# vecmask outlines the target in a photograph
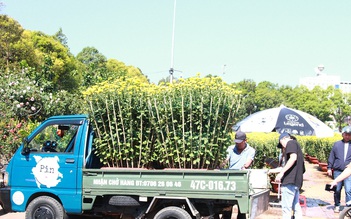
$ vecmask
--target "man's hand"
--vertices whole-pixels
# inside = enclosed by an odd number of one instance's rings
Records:
[[[330,184],[330,189],[331,189],[338,184],[337,183],[334,179],[331,183],[327,183]]]
[[[284,174],[281,172],[278,174],[277,175],[275,179],[275,182],[280,183],[281,183],[281,180]]]

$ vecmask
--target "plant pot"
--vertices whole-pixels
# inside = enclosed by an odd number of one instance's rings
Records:
[[[272,181],[270,182],[271,186],[272,192],[277,193],[278,193],[279,185],[279,183]]]
[[[313,156],[309,157],[309,162],[314,164],[318,164],[319,162],[317,157],[311,157]]]
[[[312,162],[310,163],[315,164],[319,164],[319,163],[318,159],[314,159],[310,161]]]
[[[319,170],[325,172],[327,172],[327,168],[328,164],[325,162],[320,162],[319,165]]]

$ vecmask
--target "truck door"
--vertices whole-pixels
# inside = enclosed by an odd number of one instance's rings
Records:
[[[65,210],[70,213],[77,213],[81,212],[81,174],[79,150],[80,145],[85,145],[86,127],[83,125],[84,121],[80,119],[72,119],[68,120],[55,120],[44,123],[29,136],[26,147],[28,153],[23,153],[19,156],[15,156],[14,165],[16,169],[13,174],[12,187],[23,193],[24,200],[26,200],[35,193],[49,193],[58,196],[63,205]],[[19,209],[24,207],[25,201],[22,203],[14,203]]]

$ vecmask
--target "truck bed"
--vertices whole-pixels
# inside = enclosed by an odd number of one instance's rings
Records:
[[[248,171],[213,170],[174,169],[158,170],[154,170],[127,168],[106,168],[97,170],[87,169],[83,171],[83,186],[84,190],[91,190],[99,194],[117,194],[134,195],[151,197],[160,195],[167,196],[186,196],[189,198],[199,198],[222,199],[228,200],[243,196],[248,196],[249,192]]]
[[[241,208],[246,211],[249,208],[251,199],[256,194],[260,194],[267,191],[267,187],[263,188],[253,188],[253,184],[249,182],[250,170],[208,170],[186,169],[170,169],[154,170],[130,168],[104,168],[100,169],[83,169],[83,197],[93,197],[101,195],[125,195],[143,197],[167,196],[174,197],[186,197],[190,199],[195,199],[230,200],[237,201]],[[255,176],[259,175],[256,170]],[[253,177],[257,182],[257,177]],[[264,178],[263,182],[268,180]]]

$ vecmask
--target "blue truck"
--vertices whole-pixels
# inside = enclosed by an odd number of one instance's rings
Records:
[[[94,152],[94,129],[87,115],[68,115],[50,117],[39,125],[23,142],[13,156],[2,174],[0,193],[0,203],[5,212],[25,212],[25,219],[40,218],[52,218],[59,219],[88,216],[107,218],[153,218],[157,219],[170,218],[186,219],[195,218],[230,218],[232,207],[237,204],[239,211],[238,218],[253,218],[268,209],[269,197],[270,192],[266,170],[244,170],[240,171],[226,170],[163,169],[125,168],[112,168],[104,167]]]

